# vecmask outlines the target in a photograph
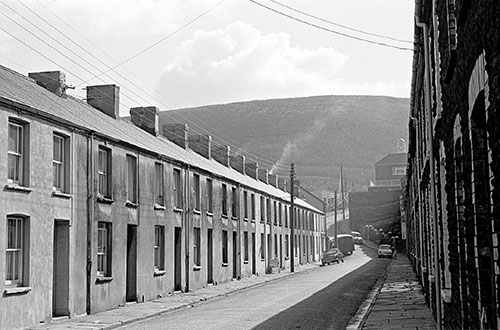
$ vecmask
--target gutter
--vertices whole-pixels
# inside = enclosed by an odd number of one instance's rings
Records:
[[[442,329],[441,310],[441,282],[439,264],[439,254],[438,249],[439,243],[437,230],[438,228],[438,224],[436,204],[436,187],[435,168],[433,138],[433,121],[431,105],[432,103],[430,71],[429,36],[428,25],[422,21],[420,16],[422,7],[423,0],[415,0],[415,22],[417,27],[422,28],[423,32],[425,69],[425,82],[424,86],[425,90],[425,116],[427,133],[427,140],[429,155],[429,161],[431,204],[432,216],[433,220],[432,225],[433,232],[434,256],[434,269],[435,295],[437,327],[438,330]],[[430,281],[433,278],[429,277]]]

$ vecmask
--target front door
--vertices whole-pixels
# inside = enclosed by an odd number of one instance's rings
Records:
[[[130,302],[137,301],[136,285],[137,281],[137,225],[127,225],[127,247],[126,270],[126,301]]]
[[[182,262],[181,258],[182,246],[182,229],[178,227],[175,228],[174,249],[175,253],[174,258],[174,291],[178,291],[182,290],[181,277]]]
[[[233,248],[232,246],[233,252],[233,278],[237,278],[237,263],[238,265],[237,259],[238,261],[237,255],[238,251],[237,246],[237,233],[235,232],[233,232],[232,238],[232,242]]]
[[[256,273],[256,260],[257,256],[256,255],[256,237],[255,233],[252,233],[252,274],[255,275]]]
[[[208,229],[207,238],[207,267],[208,265],[207,274],[207,283],[213,283],[213,248],[212,229]]]
[[[52,312],[53,316],[65,316],[69,315],[69,309],[68,305],[69,299],[69,235],[69,221],[56,220],[54,226],[53,257],[53,289]]]

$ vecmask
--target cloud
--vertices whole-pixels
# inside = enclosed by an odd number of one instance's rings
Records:
[[[231,24],[224,29],[210,31],[198,30],[191,39],[181,43],[176,52],[175,57],[169,64],[165,66],[157,87],[160,93],[168,93],[180,103],[189,106],[247,100],[323,94],[332,94],[328,87],[335,83],[338,74],[348,60],[348,56],[330,48],[304,49],[297,45],[292,45],[288,33],[279,33],[263,34],[250,24],[239,21]]]

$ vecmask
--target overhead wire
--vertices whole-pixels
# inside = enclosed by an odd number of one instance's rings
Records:
[[[402,47],[389,44],[382,42],[375,41],[368,39],[351,35],[346,33],[341,32],[330,29],[324,27],[304,20],[288,14],[263,4],[254,0],[248,0],[251,2],[261,7],[280,15],[296,21],[324,31],[328,32],[348,38],[380,46],[396,49],[398,50],[411,51],[413,52],[413,48]]]

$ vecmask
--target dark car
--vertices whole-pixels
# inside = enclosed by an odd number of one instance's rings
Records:
[[[333,262],[344,262],[344,256],[342,252],[337,248],[331,248],[330,250],[324,251],[323,256],[321,261],[323,266],[326,264],[330,264]]]

